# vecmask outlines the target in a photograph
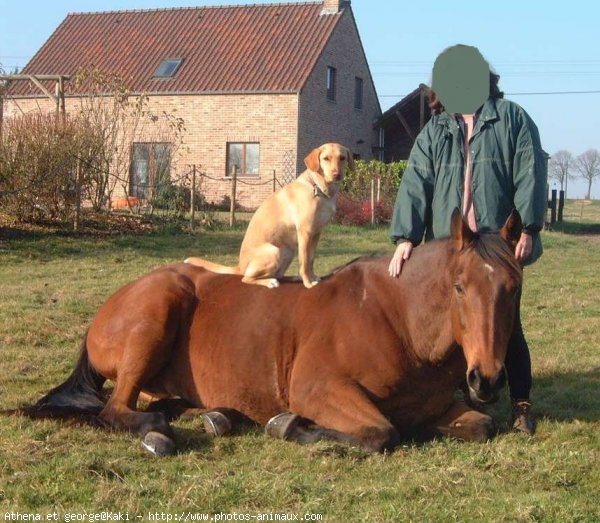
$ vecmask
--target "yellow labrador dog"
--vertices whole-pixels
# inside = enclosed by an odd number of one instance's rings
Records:
[[[336,207],[336,199],[346,166],[353,168],[351,153],[345,146],[329,142],[312,151],[304,160],[307,168],[298,178],[272,195],[257,209],[250,222],[240,249],[239,264],[234,267],[227,267],[194,257],[186,259],[186,263],[196,265],[218,273],[243,275],[242,281],[251,284],[258,284],[273,288],[278,286],[297,251],[299,259],[299,273],[305,287],[310,288],[318,283],[319,279],[314,273],[313,266],[316,248],[322,230],[334,215]]]

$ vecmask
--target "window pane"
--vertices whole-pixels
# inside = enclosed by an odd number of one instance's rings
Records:
[[[235,143],[229,143],[228,147],[227,176],[232,176],[234,167],[237,169],[237,173],[240,174],[242,171],[243,144]]]
[[[149,169],[150,149],[149,144],[133,144],[131,175],[130,195],[139,197],[140,198],[147,198],[149,176]]]
[[[156,77],[172,77],[175,73],[179,67],[182,62],[182,59],[168,59],[162,61],[157,68],[153,76]]]
[[[155,179],[157,185],[163,185],[169,181],[170,175],[170,158],[171,148],[170,144],[155,144],[154,148],[156,169],[156,175]]]
[[[356,77],[355,80],[355,103],[354,105],[356,109],[361,109],[362,107],[363,89],[363,80],[360,78]]]
[[[335,100],[336,82],[336,69],[333,67],[327,67],[327,78],[326,82],[327,90],[327,98],[330,100]]]
[[[259,175],[259,144],[246,144],[246,165],[245,174],[250,175]]]

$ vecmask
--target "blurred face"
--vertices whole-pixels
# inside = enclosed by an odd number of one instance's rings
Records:
[[[489,77],[490,73],[489,66],[476,48],[463,45],[457,45],[447,49],[439,55],[435,62],[432,74],[432,87],[447,112],[459,114],[474,114],[484,103],[489,95],[490,84]]]

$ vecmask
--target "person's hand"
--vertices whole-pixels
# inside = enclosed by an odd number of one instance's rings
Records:
[[[530,255],[532,251],[533,243],[532,235],[522,232],[519,240],[516,246],[515,251],[515,258],[520,262],[524,262]]]
[[[388,269],[390,276],[394,277],[398,277],[400,275],[404,262],[409,259],[413,246],[410,241],[405,241],[398,244],[395,251],[391,261]]]

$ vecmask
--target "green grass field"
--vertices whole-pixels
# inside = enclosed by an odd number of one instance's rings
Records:
[[[507,395],[490,410],[502,429],[497,438],[486,444],[467,444],[446,439],[423,444],[406,443],[389,455],[369,455],[361,450],[327,442],[306,446],[269,439],[257,428],[214,440],[204,434],[200,420],[175,422],[181,450],[177,456],[156,460],[142,448],[139,437],[53,421],[35,421],[16,416],[0,418],[0,517],[12,512],[45,515],[56,512],[61,522],[68,513],[122,512],[132,520],[147,521],[151,512],[179,517],[186,514],[223,514],[323,514],[323,521],[511,521],[592,522],[600,519],[600,203],[567,202],[564,223],[543,234],[545,253],[540,262],[526,269],[523,305],[524,327],[531,347],[534,372],[533,402],[539,419],[538,432],[532,440],[508,431],[509,409]],[[244,227],[221,229],[188,235],[165,232],[140,236],[82,237],[36,232],[0,231],[0,410],[33,402],[70,373],[85,329],[100,304],[116,289],[155,267],[195,254],[228,263],[235,262]],[[320,245],[316,271],[321,274],[359,255],[391,252],[386,228],[327,227]]]

